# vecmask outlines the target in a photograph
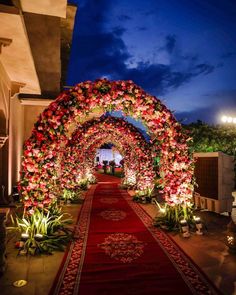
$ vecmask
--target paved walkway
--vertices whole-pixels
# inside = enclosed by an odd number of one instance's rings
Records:
[[[69,295],[78,294],[101,295],[114,294],[134,295],[175,294],[219,294],[192,262],[172,240],[167,234],[153,226],[153,220],[138,204],[133,202],[131,197],[124,191],[119,189],[116,179],[108,176],[99,177],[100,182],[88,192],[82,208],[75,235],[76,239],[71,245],[62,267],[55,281],[52,291],[52,295],[65,294]]]
[[[226,295],[236,295],[236,256],[228,252],[228,250],[225,244],[226,226],[230,221],[229,217],[210,212],[199,212],[207,227],[203,236],[198,236],[193,233],[189,239],[184,239],[180,234],[170,234],[176,242],[197,264],[220,289]],[[7,248],[7,257],[8,267],[4,276],[0,278],[0,295],[19,295],[23,294],[32,295],[47,295],[51,286],[63,257],[63,253],[57,252],[51,256],[33,257],[16,257],[17,251],[14,247],[14,241],[9,241]],[[70,213],[74,216],[74,221],[76,221],[78,213],[80,209],[80,205],[65,206],[64,210]],[[157,213],[156,207],[150,204],[141,206],[152,216],[155,217]],[[18,279],[26,279],[29,283],[20,289],[16,288],[11,284]],[[100,181],[104,180],[103,176],[101,175]],[[120,179],[115,179],[119,183]],[[112,175],[108,177],[114,178]]]

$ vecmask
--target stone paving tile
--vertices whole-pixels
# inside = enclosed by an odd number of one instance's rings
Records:
[[[14,239],[8,243],[7,248],[7,268],[5,273],[0,279],[0,295],[47,295],[50,289],[58,270],[65,252],[54,252],[53,255],[29,256],[21,256],[17,255],[18,251],[14,247],[15,242]],[[81,205],[74,205],[64,206],[63,210],[68,212],[72,215],[73,223],[77,222],[76,221]],[[13,282],[20,279],[23,279],[27,281],[27,285],[20,288],[13,287]]]
[[[45,273],[51,273],[51,272],[55,273],[55,269],[58,269],[61,263],[62,259],[64,255],[64,252],[55,252],[53,255],[53,257],[43,257],[43,268]]]
[[[43,258],[42,256],[38,257],[37,256],[35,257],[29,257],[29,274],[35,274],[35,273],[37,274],[44,273],[44,263]]]
[[[20,288],[14,287],[12,284],[8,286],[1,286],[1,295],[3,294],[10,295],[34,295],[35,293],[35,284],[30,282],[28,284]],[[47,293],[42,294],[40,295],[46,295]]]
[[[35,290],[34,295],[46,295],[48,294],[52,284],[52,280],[54,279],[54,275],[53,277],[47,273],[38,273],[34,272],[36,273],[29,273],[29,277],[28,279],[31,284],[35,286]]]
[[[206,274],[221,290],[226,295],[236,295],[236,255],[229,253],[227,247],[224,242],[227,226],[230,220],[228,216],[221,215],[210,212],[199,212],[206,225],[203,236],[198,236],[192,232],[190,239],[185,239],[179,234],[171,234],[171,236],[176,242],[201,268]],[[8,249],[7,270],[3,277],[0,278],[0,295],[47,295],[53,281],[55,277],[63,256],[62,252],[55,252],[52,256],[30,257],[30,263],[27,257],[16,256],[17,252],[15,248],[9,245]],[[81,205],[70,205],[63,208],[72,214],[75,223]],[[28,280],[28,284],[21,288],[16,288],[11,285],[17,279],[24,279]],[[157,213],[157,209],[152,205],[141,205],[153,218]]]

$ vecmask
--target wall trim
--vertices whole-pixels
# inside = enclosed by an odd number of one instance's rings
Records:
[[[47,106],[55,100],[49,99],[45,99],[47,98],[43,99],[31,98],[23,99],[25,98],[20,98],[20,103],[25,106]]]

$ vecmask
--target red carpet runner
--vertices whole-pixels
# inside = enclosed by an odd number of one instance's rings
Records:
[[[193,264],[166,234],[152,226],[152,220],[139,205],[131,201],[126,192],[119,190],[117,183],[107,183],[103,182],[91,188],[82,207],[76,230],[76,239],[72,244],[54,285],[51,294],[61,294],[68,295],[72,294],[91,295],[97,294],[101,295],[132,294],[205,294],[218,294]]]

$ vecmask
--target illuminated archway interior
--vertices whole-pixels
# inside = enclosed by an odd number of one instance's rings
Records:
[[[62,161],[63,165],[62,186],[72,190],[77,185],[81,179],[85,179],[93,176],[95,154],[97,149],[103,144],[109,142],[113,143],[124,157],[125,176],[124,183],[129,184],[137,184],[137,189],[144,191],[147,189],[153,189],[155,174],[153,170],[153,162],[151,150],[151,145],[147,143],[142,135],[134,126],[122,119],[110,117],[102,117],[99,119],[91,120],[79,126],[74,132],[65,149],[64,156]],[[133,179],[131,182],[131,174]]]
[[[130,165],[126,165],[126,179],[128,169],[135,169],[137,176],[137,187],[142,190],[153,186],[154,173],[152,168],[153,158],[159,158],[159,183],[162,188],[162,193],[169,206],[191,204],[193,187],[192,178],[193,168],[191,155],[187,144],[188,138],[182,131],[181,125],[177,122],[172,114],[156,97],[149,95],[131,81],[118,81],[98,80],[94,82],[89,81],[78,84],[73,88],[62,93],[41,115],[36,123],[31,136],[25,143],[20,188],[25,207],[45,207],[58,197],[58,186],[64,185],[63,180],[72,158],[76,156],[76,161],[72,161],[76,171],[80,169],[81,175],[77,179],[84,177],[86,168],[92,169],[95,149],[105,142],[113,142],[128,159],[134,159]],[[120,110],[126,115],[141,121],[146,127],[151,138],[150,143],[144,143],[133,130],[127,133],[130,128],[124,129],[128,124],[115,119],[93,119],[95,115],[99,117],[108,111]],[[124,126],[118,128],[118,123]],[[148,171],[145,167],[151,167]],[[129,138],[126,143],[125,138]]]

